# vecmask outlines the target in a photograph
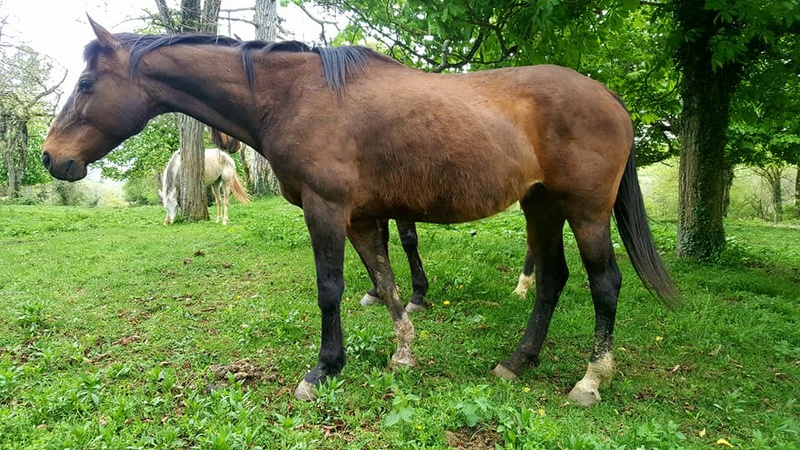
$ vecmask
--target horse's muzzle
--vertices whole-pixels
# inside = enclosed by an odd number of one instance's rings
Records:
[[[69,181],[76,181],[84,178],[87,174],[87,170],[86,165],[71,157],[61,160],[53,159],[48,151],[44,151],[42,158],[42,162],[54,178]]]

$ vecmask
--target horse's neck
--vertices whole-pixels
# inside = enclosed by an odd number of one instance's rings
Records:
[[[176,181],[179,175],[180,169],[180,151],[176,151],[172,156],[168,162],[162,175],[162,189],[166,192],[168,192],[175,189],[177,184]]]
[[[159,103],[158,112],[182,112],[238,138],[254,148],[261,146],[258,137],[261,132],[260,120],[263,116],[265,99],[269,103],[270,92],[259,92],[258,100],[248,84],[240,53],[237,49],[225,47],[177,45],[148,53],[140,64],[140,72],[144,80],[151,84],[153,95]]]

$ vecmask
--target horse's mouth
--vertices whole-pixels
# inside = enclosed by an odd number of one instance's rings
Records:
[[[42,161],[45,166],[53,177],[70,182],[82,179],[87,176],[87,165],[74,158],[58,159],[53,158],[49,151],[44,151],[42,157]]]

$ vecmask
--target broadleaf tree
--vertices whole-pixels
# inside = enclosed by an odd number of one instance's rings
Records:
[[[800,9],[792,2],[766,2],[751,0],[682,0],[667,4],[675,23],[672,40],[675,58],[680,74],[679,89],[683,107],[678,123],[681,149],[681,158],[679,174],[679,212],[677,250],[678,256],[703,259],[715,256],[724,248],[725,240],[723,221],[727,191],[734,161],[727,157],[725,152],[733,105],[744,81],[763,64],[769,62],[777,45],[792,47],[795,58],[782,62],[788,67],[799,68],[796,50],[800,42],[796,36],[800,31]]]
[[[32,143],[46,126],[48,120],[53,114],[59,90],[64,78],[55,82],[50,80],[50,75],[53,69],[53,62],[26,45],[2,45],[0,49],[0,152],[5,170],[0,174],[0,180],[7,185],[7,195],[12,198],[17,196],[22,185],[46,182],[50,178],[44,177],[44,167],[39,163],[29,164],[29,153]]]

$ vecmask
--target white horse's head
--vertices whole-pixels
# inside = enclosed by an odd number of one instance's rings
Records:
[[[177,216],[178,206],[177,190],[173,188],[167,190],[159,189],[158,193],[162,203],[166,211],[166,216],[163,225],[166,226],[172,224]]]

